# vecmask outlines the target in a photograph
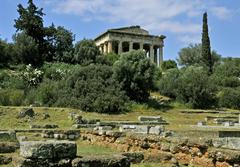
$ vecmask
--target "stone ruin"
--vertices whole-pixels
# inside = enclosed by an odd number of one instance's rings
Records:
[[[4,164],[8,164],[12,161],[12,157],[8,154],[10,153],[14,153],[19,147],[19,146],[16,135],[15,131],[0,131],[0,166]]]
[[[13,159],[13,166],[16,167],[35,167],[33,166],[40,167],[130,167],[130,161],[126,156],[122,155],[96,156],[84,156],[86,157],[77,156],[77,146],[75,142],[67,141],[45,140],[47,141],[24,141],[20,142],[20,156],[15,156]]]
[[[166,135],[166,134],[170,135],[170,132],[165,133],[165,129],[164,125],[168,124],[167,123],[162,117],[158,116],[140,116],[138,117],[138,121],[115,121],[103,122],[97,119],[88,120],[83,118],[79,115],[75,113],[70,113],[69,115],[69,119],[71,119],[74,123],[73,127],[76,128],[91,128],[97,133],[100,135],[103,135],[107,133],[111,133],[111,131],[116,131],[116,129],[120,132],[138,133],[147,134],[162,135]]]
[[[60,140],[75,140],[79,138],[80,136],[80,131],[78,130],[43,130],[41,136],[44,138],[48,138]]]

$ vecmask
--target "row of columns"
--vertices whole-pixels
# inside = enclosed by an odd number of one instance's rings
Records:
[[[155,46],[151,44],[146,44],[149,45],[149,57],[152,61],[157,63],[158,66],[160,66],[160,64],[163,60],[163,47],[161,46],[157,46],[157,48],[154,48]],[[113,52],[113,41],[108,41],[103,44],[100,45],[99,48],[101,52],[101,53],[105,54]],[[123,51],[123,41],[118,41],[117,46],[118,44],[118,53],[116,54],[121,54]],[[129,44],[129,51],[132,51],[134,49],[133,46],[134,42],[130,41]],[[142,50],[144,49],[144,43],[140,42],[142,43],[139,43],[139,49]],[[156,61],[155,60],[155,55],[156,57]],[[159,51],[156,50],[160,49],[159,50]]]

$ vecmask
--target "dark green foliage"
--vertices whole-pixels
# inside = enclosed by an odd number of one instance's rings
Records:
[[[48,80],[46,80],[40,84],[37,88],[34,93],[35,93],[34,99],[35,99],[34,103],[38,102],[39,103],[42,105],[47,106],[54,106],[54,105],[60,97],[58,94],[59,90],[61,87],[59,86],[59,82]]]
[[[28,5],[25,9],[21,4],[18,5],[18,9],[17,10],[19,14],[19,18],[15,20],[15,25],[14,25],[18,32],[19,31],[20,31],[31,37],[36,43],[38,48],[38,51],[41,56],[47,53],[46,46],[46,42],[44,38],[45,36],[45,30],[43,24],[43,19],[42,17],[44,16],[43,9],[38,9],[38,7],[34,4],[32,0],[28,0]]]
[[[15,54],[15,59],[16,59],[18,63],[28,64],[32,64],[34,66],[38,66],[42,64],[43,63],[43,59],[40,53],[39,52],[38,45],[33,38],[29,36],[24,33],[19,33],[14,36],[14,40],[15,44],[14,46]]]
[[[240,86],[240,82],[239,78],[240,74],[240,63],[238,63],[237,59],[227,60],[227,59],[224,61],[219,65],[214,68],[214,72],[212,76],[215,84],[221,87],[236,87]]]
[[[44,33],[43,20],[44,13],[41,11],[44,9],[38,9],[35,5],[32,0],[28,0],[28,6],[29,7],[25,8],[20,4],[18,6],[18,10],[17,10],[19,14],[19,18],[15,20],[15,24],[14,26],[18,29],[16,30],[20,30],[24,32],[29,36],[30,36],[37,42],[42,42],[44,37]]]
[[[211,53],[211,49],[209,36],[208,31],[208,26],[207,13],[205,12],[203,16],[203,21],[202,38],[202,56],[203,62],[208,68],[209,73],[210,75],[213,71],[213,59]]]
[[[1,73],[0,71],[0,89],[19,89],[23,90],[27,87],[26,86],[24,82],[20,76],[16,74],[10,74],[6,72],[2,71]]]
[[[239,87],[234,89],[232,88],[225,88],[221,91],[220,92],[218,95],[219,99],[219,105],[222,107],[224,107],[236,109],[240,109],[240,89]]]
[[[180,76],[176,84],[178,85],[177,88],[177,99],[189,105],[194,108],[207,108],[212,107],[215,105],[216,101],[216,96],[215,98],[216,91],[216,87],[211,80],[208,75],[208,72],[201,67],[190,67],[183,71],[184,72]]]
[[[112,78],[112,74],[113,74],[112,70],[110,66],[102,65],[88,65],[90,66],[83,67],[76,70],[67,80],[65,85],[65,89],[61,92],[60,97],[56,105],[63,106],[69,106],[79,108],[85,111],[107,113],[118,113],[126,110],[126,103],[128,100],[121,88],[120,84]]]
[[[32,0],[28,0],[28,5],[25,9],[20,3],[18,7],[19,18],[15,20],[15,28],[19,31],[32,38],[30,39],[36,43],[37,50],[37,54],[39,54],[39,64],[36,65],[42,65],[43,60],[50,62],[55,60],[68,63],[72,63],[73,59],[73,42],[74,38],[73,33],[61,26],[55,28],[54,24],[48,27],[44,27],[43,22],[43,18],[44,14],[42,8],[40,9],[34,4]]]
[[[6,66],[7,65],[9,61],[9,57],[7,48],[8,46],[7,42],[3,41],[0,39],[0,68]]]
[[[51,26],[45,29],[46,35],[47,36],[47,40],[49,44],[49,50],[51,53],[51,57],[48,58],[48,61],[56,60],[56,61],[68,63],[72,63],[73,59],[73,46],[74,36],[72,32],[68,30],[61,26],[58,26],[56,29],[54,25]]]
[[[181,72],[177,69],[170,69],[165,72],[164,73],[160,79],[158,86],[159,90],[161,94],[172,98],[176,98],[177,96],[177,84],[180,73]]]
[[[79,64],[86,65],[93,63],[96,63],[96,57],[100,55],[100,52],[98,48],[95,44],[93,40],[87,40],[85,39],[79,42],[75,45],[74,54],[74,61]]]
[[[148,99],[150,91],[150,90],[154,88],[154,80],[156,68],[154,64],[149,60],[151,59],[146,58],[145,52],[141,51],[137,50],[139,51],[133,51],[126,53],[122,54],[119,60],[115,62],[113,66],[114,74],[114,78],[118,81],[123,85],[123,90],[125,90],[128,96],[132,100],[140,101],[144,101]]]
[[[173,60],[166,60],[168,61],[163,61],[161,65],[161,68],[164,72],[165,71],[172,68],[177,68],[177,63]]]
[[[198,66],[205,66],[205,63],[203,62],[202,55],[202,45],[200,44],[194,44],[196,45],[190,44],[188,47],[182,48],[178,54],[179,54],[179,58],[177,60],[179,64],[179,65],[188,67],[189,66],[195,65]],[[213,60],[213,64],[215,65],[219,63],[221,59],[221,57],[217,52],[213,50],[211,53]]]
[[[103,56],[106,57],[106,59],[113,65],[118,59],[119,61],[120,56],[117,54],[112,52],[110,53],[109,53]]]
[[[0,89],[0,105],[7,106],[17,106],[22,105],[23,102],[25,98],[24,92],[23,90],[13,89]]]

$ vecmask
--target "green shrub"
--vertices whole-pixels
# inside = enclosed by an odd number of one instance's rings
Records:
[[[119,83],[112,78],[113,71],[111,67],[106,65],[91,65],[79,68],[74,70],[76,71],[66,80],[65,87],[61,89],[59,93],[58,100],[56,103],[57,106],[71,107],[78,108],[85,111],[105,113],[117,113],[122,112],[127,110],[126,102],[127,103],[129,99],[125,96],[125,92],[122,91]]]
[[[17,106],[22,105],[23,102],[25,97],[24,95],[24,91],[23,90],[11,89],[0,89],[0,105],[7,106]]]
[[[58,96],[59,87],[58,86],[58,82],[49,80],[45,80],[47,81],[42,82],[37,88],[35,92],[35,99],[34,103],[37,102],[45,106],[53,106],[55,104],[59,97]]]
[[[114,75],[113,78],[123,85],[123,89],[131,100],[142,101],[146,101],[148,98],[150,94],[150,90],[154,89],[154,80],[156,72],[156,66],[146,57],[146,53],[138,50],[139,51],[133,51],[125,53],[122,54],[119,60],[115,62],[113,66]]]
[[[119,61],[120,56],[118,54],[114,53],[109,53],[103,56],[107,58],[106,59],[113,65],[118,59]]]
[[[225,88],[218,94],[219,102],[219,106],[224,107],[236,109],[240,109],[240,88]]]
[[[165,96],[167,96],[171,98],[176,98],[177,94],[177,81],[179,77],[180,73],[181,72],[177,69],[170,69],[165,72],[164,73],[160,79],[159,84],[158,82],[158,86],[160,93],[161,94]]]
[[[0,105],[5,106],[10,105],[10,101],[9,97],[8,90],[4,89],[0,89]]]
[[[24,91],[22,90],[9,90],[9,97],[10,105],[15,106],[19,106],[23,104],[25,98]]]
[[[96,61],[96,57],[100,55],[100,52],[98,48],[93,40],[87,40],[85,39],[81,41],[77,43],[76,43],[74,51],[74,61],[79,64],[86,65],[97,62]]]
[[[168,61],[163,61],[161,65],[162,70],[165,71],[169,69],[176,68],[177,68],[177,63],[173,60],[166,60]]]
[[[207,71],[202,68],[203,67],[197,67],[191,66],[184,70],[182,74],[177,81],[177,99],[189,105],[194,108],[208,108],[213,107],[216,103],[216,93],[217,89],[215,84],[212,81],[208,75]]]

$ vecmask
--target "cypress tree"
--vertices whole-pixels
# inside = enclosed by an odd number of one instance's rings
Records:
[[[208,31],[208,25],[207,14],[206,11],[203,15],[203,19],[202,40],[202,58],[203,62],[208,68],[209,74],[212,74],[213,68],[213,61],[211,53],[211,49],[209,36]]]

